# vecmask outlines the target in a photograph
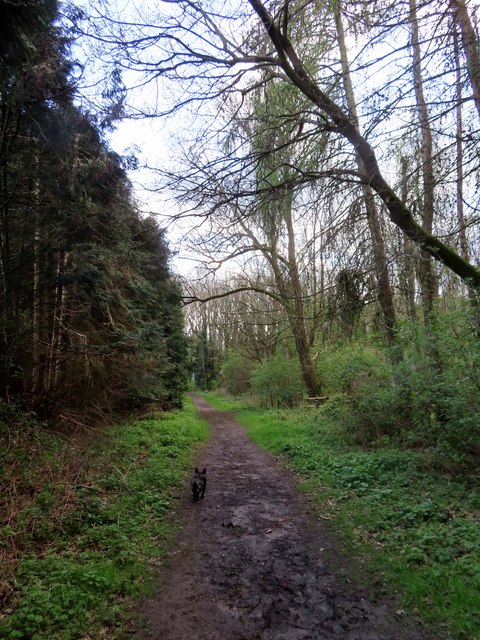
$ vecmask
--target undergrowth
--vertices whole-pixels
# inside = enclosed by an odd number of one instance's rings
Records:
[[[445,626],[456,640],[480,640],[480,491],[474,478],[449,475],[439,468],[435,452],[416,450],[402,450],[391,445],[363,450],[333,418],[339,410],[337,397],[337,406],[299,410],[258,410],[236,401],[236,417],[247,429],[252,438],[257,444],[286,458],[301,477],[303,490],[309,493],[319,517],[330,522],[343,541],[345,550],[361,560],[366,585],[375,583],[374,576],[396,593],[400,608],[427,621]],[[234,407],[225,398],[214,401],[217,407],[225,409]]]
[[[4,601],[0,621],[0,637],[10,640],[28,638],[34,640],[73,640],[79,638],[115,638],[121,636],[129,599],[149,592],[153,585],[154,567],[164,552],[166,543],[174,528],[174,508],[195,454],[195,446],[207,437],[207,426],[198,419],[191,403],[187,401],[185,409],[139,420],[112,428],[100,438],[93,436],[88,447],[81,448],[65,439],[46,432],[39,424],[27,440],[11,433],[4,441],[1,453],[3,458],[2,491],[4,497],[16,498],[17,507],[3,512],[1,533],[2,569],[1,595]],[[37,454],[32,460],[29,444]]]

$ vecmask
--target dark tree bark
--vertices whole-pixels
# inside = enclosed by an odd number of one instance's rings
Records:
[[[284,217],[288,235],[288,262],[292,304],[293,308],[290,312],[289,319],[293,334],[300,363],[303,379],[307,388],[308,392],[311,397],[316,397],[321,395],[321,385],[320,380],[312,359],[306,327],[305,308],[302,286],[299,275],[295,244],[295,235],[291,213],[292,204],[290,195],[287,200],[286,205],[287,209],[284,213]]]
[[[412,34],[413,71],[414,86],[420,127],[421,146],[420,151],[422,182],[422,196],[421,207],[423,228],[431,234],[433,229],[434,203],[433,140],[424,93],[422,75],[421,54],[417,13],[416,0],[410,0],[410,18]],[[437,289],[433,265],[431,256],[426,252],[420,253],[419,274],[425,323],[429,324],[432,320],[433,310]]]
[[[459,243],[461,255],[465,260],[469,261],[469,251],[466,233],[463,201],[464,195],[463,139],[463,123],[462,104],[463,98],[460,62],[460,56],[457,30],[454,26],[454,32],[453,36],[454,42],[454,51],[456,70],[456,89],[457,93],[456,116],[456,191],[457,216],[459,231]]]
[[[301,368],[302,377],[308,392],[311,397],[321,396],[321,383],[311,355],[310,341],[308,337],[304,296],[299,274],[295,243],[295,234],[291,212],[293,195],[291,189],[287,189],[273,204],[276,207],[281,207],[281,214],[279,218],[284,225],[287,233],[288,246],[286,259],[280,256],[277,245],[276,227],[272,229],[266,244],[259,242],[255,235],[244,222],[240,222],[245,233],[250,239],[254,248],[261,253],[272,269],[273,275],[278,293],[275,298],[279,301],[285,311],[294,341]]]
[[[415,264],[417,259],[415,245],[411,239],[407,235],[403,235],[403,252],[401,260],[401,273],[407,313],[409,318],[414,322],[417,316],[415,300]],[[408,159],[403,156],[401,160],[402,182],[402,199],[405,203],[408,198],[407,172]]]

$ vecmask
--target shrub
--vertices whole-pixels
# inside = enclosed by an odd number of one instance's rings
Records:
[[[469,310],[460,310],[450,313],[442,313],[437,316],[435,325],[428,330],[418,325],[404,325],[397,339],[404,358],[396,365],[389,364],[377,349],[350,344],[325,355],[322,361],[324,370],[323,377],[331,394],[344,394],[344,409],[330,412],[332,417],[364,445],[393,440],[405,446],[420,447],[430,449],[432,463],[449,471],[474,464],[480,455],[480,373],[480,343],[472,326]],[[323,409],[328,412],[330,403]]]
[[[226,358],[221,369],[220,376],[222,388],[232,395],[241,395],[247,393],[251,388],[250,378],[252,371],[255,366],[253,362],[240,354],[231,352]]]
[[[391,380],[392,372],[382,352],[374,347],[351,343],[347,343],[338,348],[324,353],[321,358],[321,377],[329,394],[344,393],[350,393],[356,388],[368,382]]]
[[[291,407],[297,404],[305,394],[305,387],[302,378],[299,364],[297,359],[277,355],[272,358],[257,366],[253,371],[251,377],[251,382],[252,390],[263,403],[273,406],[284,406]]]

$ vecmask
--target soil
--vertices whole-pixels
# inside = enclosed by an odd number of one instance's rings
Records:
[[[207,468],[207,487],[204,499],[196,502],[185,492],[181,509],[182,527],[175,545],[160,572],[158,594],[143,604],[140,613],[144,626],[133,635],[140,640],[428,640],[428,631],[408,620],[389,600],[371,600],[356,587],[348,559],[343,559],[324,523],[309,513],[308,502],[295,488],[296,480],[294,474],[278,467],[274,457],[256,447],[229,413],[212,409],[202,398],[194,397],[199,413],[210,425],[212,437],[201,453],[198,466]]]

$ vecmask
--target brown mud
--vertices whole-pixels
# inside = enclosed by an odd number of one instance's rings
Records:
[[[430,637],[425,629],[408,621],[391,601],[369,601],[366,595],[354,587],[355,579],[349,576],[348,561],[342,559],[323,523],[309,516],[307,501],[296,491],[294,475],[277,467],[274,457],[257,449],[230,414],[213,409],[201,398],[193,398],[200,414],[210,425],[212,437],[201,453],[198,465],[207,468],[207,486],[205,498],[196,503],[186,494],[181,507],[182,527],[175,546],[160,572],[157,596],[143,603],[140,613],[144,626],[133,635],[139,640],[425,640]]]

